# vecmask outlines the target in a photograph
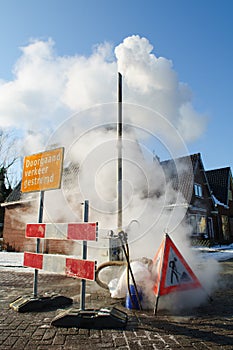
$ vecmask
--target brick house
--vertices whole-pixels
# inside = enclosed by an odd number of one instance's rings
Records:
[[[3,234],[3,249],[20,252],[27,251],[36,252],[36,239],[25,238],[25,229],[26,223],[38,223],[39,201],[39,192],[29,193],[21,193],[21,183],[19,183],[2,205],[5,211]],[[66,240],[45,240],[41,240],[40,248],[41,252],[47,253],[68,254],[72,250],[73,242]]]
[[[213,216],[216,210],[215,205],[201,157],[200,153],[192,154],[192,155],[179,158],[175,160],[169,160],[161,162],[167,181],[172,181],[172,187],[176,190],[181,192],[184,198],[187,210],[185,220],[192,226],[192,239],[202,240],[203,239],[215,240],[215,226],[213,220]]]
[[[229,167],[205,171],[200,152],[189,156],[178,158],[175,162],[172,160],[161,162],[168,181],[172,181],[173,188],[181,191],[186,201],[187,207],[186,221],[192,226],[192,240],[205,240],[211,243],[229,244],[233,242],[233,183],[231,170]],[[175,171],[178,164],[183,164],[184,167],[179,176],[181,187],[177,186],[178,180],[178,176]],[[192,166],[185,166],[188,163]]]
[[[223,168],[206,171],[206,175],[212,192],[212,196],[214,201],[216,210],[216,214],[214,218],[216,222],[217,229],[216,230],[216,241],[223,243],[233,242],[233,180],[231,171],[230,167]]]

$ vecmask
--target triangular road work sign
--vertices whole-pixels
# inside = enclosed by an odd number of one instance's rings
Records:
[[[158,297],[162,295],[168,294],[172,292],[179,291],[187,290],[197,288],[202,288],[202,287],[198,279],[175,245],[167,233],[166,236],[160,246],[153,260],[154,267],[153,271],[156,277],[154,287],[153,289],[156,296]]]

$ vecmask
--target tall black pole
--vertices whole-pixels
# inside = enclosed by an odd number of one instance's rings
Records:
[[[118,216],[117,220],[118,232],[122,231],[122,138],[123,134],[122,113],[122,77],[121,73],[118,73],[118,118],[117,129],[117,133],[118,141],[117,139],[118,145],[118,172],[117,176],[118,192]]]
[[[87,280],[83,279],[81,281],[81,297],[80,308],[81,310],[85,310],[85,301],[86,285],[86,281]],[[88,222],[89,218],[89,201],[87,200],[85,200],[84,205],[84,222]],[[84,240],[83,243],[83,247],[82,256],[83,260],[86,260],[87,258],[87,241]]]

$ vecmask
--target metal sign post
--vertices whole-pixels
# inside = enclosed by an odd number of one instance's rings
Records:
[[[44,191],[41,191],[40,194],[39,212],[38,217],[38,223],[42,223],[43,221],[43,215],[44,197]],[[35,268],[34,275],[33,292],[34,298],[37,298],[38,290],[38,270],[36,269]],[[36,247],[36,253],[39,253],[40,251],[40,238],[37,238]]]
[[[40,192],[39,212],[38,217],[38,223],[42,225],[43,219],[44,195],[45,190],[57,189],[61,187],[62,170],[64,153],[64,147],[59,147],[61,148],[54,149],[24,157],[24,162],[22,175],[21,188],[21,193]],[[60,306],[72,304],[73,300],[62,296],[54,296],[38,297],[38,271],[37,266],[35,268],[33,286],[33,297],[24,296],[20,297],[10,304],[10,307],[17,311],[22,312],[40,310],[44,307],[49,305],[52,306]],[[39,254],[40,250],[40,237],[37,237],[36,244],[36,254]]]
[[[81,284],[80,307],[81,310],[85,310],[85,300],[86,284],[86,280],[84,279],[82,279]],[[89,212],[89,201],[87,200],[85,200],[84,205],[84,222],[88,222]],[[85,240],[83,240],[83,244],[82,259],[85,260],[87,259],[87,241]]]

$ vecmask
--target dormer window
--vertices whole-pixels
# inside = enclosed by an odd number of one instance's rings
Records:
[[[194,184],[194,190],[195,196],[200,197],[202,197],[203,196],[202,189],[201,185],[199,184]]]
[[[232,192],[230,189],[228,192],[228,199],[232,201],[233,199]]]

